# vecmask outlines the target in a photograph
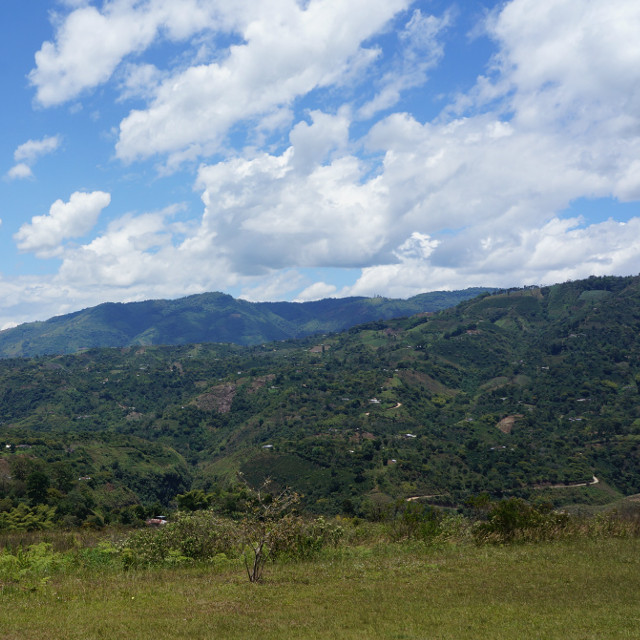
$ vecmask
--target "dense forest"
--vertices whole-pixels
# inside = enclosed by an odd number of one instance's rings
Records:
[[[73,524],[136,521],[196,496],[231,514],[242,499],[244,485],[257,486],[268,476],[276,485],[297,491],[309,513],[372,516],[396,500],[419,499],[439,506],[464,507],[480,497],[520,497],[557,504],[597,504],[640,492],[640,277],[593,277],[583,281],[482,294],[449,310],[357,325],[346,332],[246,346],[216,343],[93,349],[74,354],[0,360],[0,522],[21,518]]]

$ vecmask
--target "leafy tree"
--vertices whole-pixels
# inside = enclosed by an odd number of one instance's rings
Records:
[[[202,490],[198,489],[187,492],[187,493],[176,496],[179,508],[182,510],[195,511],[205,509],[210,506],[214,496],[211,494],[207,494]]]
[[[49,477],[44,473],[40,471],[36,471],[27,476],[27,494],[29,497],[33,504],[39,504],[46,503],[47,499],[47,492],[50,486]]]

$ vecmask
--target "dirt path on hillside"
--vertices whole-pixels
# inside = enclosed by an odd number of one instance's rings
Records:
[[[532,488],[539,489],[550,489],[573,488],[589,486],[593,486],[599,483],[600,481],[594,474],[592,481],[588,482],[567,484],[543,485],[536,485]],[[431,499],[440,497],[446,494],[433,494],[431,495],[423,495],[406,498],[406,502],[411,502],[424,499]],[[638,494],[638,495],[640,499],[640,494]]]
[[[600,482],[598,478],[594,474],[592,481],[588,482],[578,483],[565,484],[545,485],[535,485],[534,488],[539,489],[551,489],[572,488],[590,486],[596,485]]]

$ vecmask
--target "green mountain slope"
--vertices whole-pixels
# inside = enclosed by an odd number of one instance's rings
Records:
[[[575,502],[600,503],[640,492],[640,278],[607,277],[481,296],[439,313],[362,324],[342,333],[246,347],[218,344],[90,350],[82,354],[0,362],[0,439],[13,446],[0,455],[0,470],[6,469],[0,499],[25,500],[26,488],[16,481],[14,466],[43,470],[59,493],[51,496],[51,505],[66,500],[68,492],[79,491],[77,479],[67,491],[56,485],[56,464],[69,464],[74,477],[91,476],[93,501],[117,520],[132,504],[105,497],[126,493],[133,502],[168,501],[171,493],[197,487],[209,491],[236,481],[238,472],[253,485],[267,476],[304,494],[304,505],[314,512],[372,514],[395,499],[417,498],[444,505],[460,505],[483,491],[495,497],[513,495],[560,504]],[[150,480],[155,452],[159,454],[158,490]],[[139,448],[139,460],[128,452]]]
[[[0,332],[0,357],[28,357],[41,354],[72,353],[85,348],[164,344],[170,345],[209,342],[225,342],[246,345],[300,337],[316,333],[340,331],[359,323],[440,310],[475,296],[488,289],[476,288],[462,291],[425,293],[406,300],[379,298],[357,298],[329,299],[304,303],[252,303],[219,293],[199,294],[176,300],[159,300],[131,303],[108,303],[41,322],[28,323]]]

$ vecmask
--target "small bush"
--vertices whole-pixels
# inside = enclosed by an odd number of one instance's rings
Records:
[[[408,540],[419,540],[426,541],[435,539],[440,533],[441,514],[435,509],[429,506],[414,502],[404,502],[400,506],[395,516],[391,520],[387,527],[390,539],[393,541]]]
[[[5,585],[18,583],[29,584],[34,587],[47,581],[54,572],[71,563],[69,557],[53,551],[49,543],[40,543],[26,548],[19,547],[16,552],[12,553],[5,549],[0,550],[0,584]]]
[[[230,520],[221,518],[210,511],[197,511],[190,513],[179,513],[174,521],[159,529],[148,529],[137,531],[127,538],[120,546],[125,566],[164,564],[175,564],[177,556],[189,561],[206,561],[220,554],[231,555],[238,555],[240,535],[237,524]]]
[[[271,553],[272,558],[308,559],[319,552],[323,548],[327,546],[337,546],[345,531],[340,524],[326,520],[322,516],[314,520],[305,519],[299,516],[287,515],[280,520],[272,540]]]
[[[567,531],[571,521],[567,514],[554,512],[545,507],[537,508],[520,499],[512,498],[494,504],[488,511],[488,521],[477,523],[473,531],[476,541],[499,543],[521,541],[538,541],[556,539],[563,536]]]

